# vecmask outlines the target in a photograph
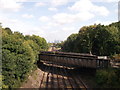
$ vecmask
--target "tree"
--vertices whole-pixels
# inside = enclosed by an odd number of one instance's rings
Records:
[[[2,46],[2,75],[4,78],[3,80],[2,78],[3,84],[4,82],[3,87],[14,88],[18,88],[21,83],[22,82],[26,79],[28,74],[33,70],[35,69],[37,60],[38,60],[38,54],[41,49],[46,50],[47,48],[47,43],[45,39],[38,36],[32,35],[34,36],[24,36],[22,33],[18,32],[14,32],[14,33],[8,28],[2,28],[2,37],[3,41]]]
[[[74,43],[75,45],[74,40],[76,39],[77,35],[78,34],[72,34],[72,36],[71,34],[63,44],[62,50],[65,51],[71,52],[74,51]]]
[[[65,42],[64,40],[64,43],[62,47],[63,52],[64,51],[71,52],[88,53],[94,54],[97,55],[104,55],[111,56],[109,55],[119,54],[120,52],[120,22],[116,22],[118,23],[109,24],[111,25],[105,26],[100,24],[96,25],[96,24],[88,26],[85,26],[81,28],[78,34],[74,39],[71,34],[68,38]]]

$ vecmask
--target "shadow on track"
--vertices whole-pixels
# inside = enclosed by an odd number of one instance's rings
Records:
[[[62,73],[59,72],[66,70],[65,71],[68,73],[67,76],[71,76],[70,73],[74,74],[75,75],[85,74],[86,75],[94,76],[96,72],[96,69],[88,68],[72,68],[68,67],[70,68],[67,67],[56,65],[49,63],[45,64],[45,62],[43,65],[43,62],[37,62],[37,64],[38,68],[45,72],[53,73],[54,74],[58,74],[64,76],[66,76],[66,74]],[[44,69],[46,68],[52,68],[50,69]],[[54,71],[53,72],[53,70],[54,70]]]

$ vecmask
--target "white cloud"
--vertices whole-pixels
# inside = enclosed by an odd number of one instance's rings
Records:
[[[99,14],[103,16],[108,16],[109,12],[106,7],[102,6],[98,7],[100,6],[94,6],[93,9],[94,7],[93,11],[94,13],[95,11],[98,16]]]
[[[41,9],[46,11],[40,15],[42,15],[39,19],[40,21],[33,22],[29,22],[29,19],[26,20],[28,21],[24,21],[27,19],[23,19],[26,18],[33,18],[34,16],[30,14],[24,14],[25,10],[24,12],[24,10],[20,12],[21,13],[24,15],[21,15],[21,16],[25,18],[19,17],[19,12],[18,14],[17,12],[16,14],[11,12],[10,14],[0,15],[0,22],[2,22],[2,25],[5,26],[9,27],[14,31],[18,31],[26,35],[27,34],[32,34],[39,35],[47,39],[47,41],[61,40],[65,40],[69,35],[73,33],[77,33],[80,27],[81,27],[84,25],[90,24],[94,24],[94,16],[95,17],[99,17],[99,15],[103,16],[107,16],[109,13],[109,12],[105,6],[101,6],[102,4],[99,6],[95,3],[92,2],[106,2],[106,3],[116,1],[114,0],[47,0],[47,2],[42,0],[0,0],[0,10],[11,11],[17,11],[21,9],[23,6],[22,2],[29,2],[33,1],[37,3],[36,4],[33,8],[26,7],[26,5],[24,6],[26,10],[27,9],[31,9],[31,13],[35,8],[36,5],[39,8],[43,8]],[[105,21],[99,18],[102,21],[96,21],[95,23],[99,23],[107,25],[113,22],[114,21]],[[51,12],[49,15],[45,13],[48,12],[48,10],[51,11],[57,11],[57,13],[55,12]],[[45,10],[44,8],[41,6],[46,6]],[[1,5],[1,2],[6,3]],[[69,10],[67,10],[67,8],[69,5]],[[36,13],[38,17],[39,14],[40,13]],[[15,17],[16,15],[18,18],[16,19]],[[63,10],[62,6],[62,4],[64,8],[65,7]],[[0,11],[0,14],[4,14],[5,13],[1,13]],[[57,10],[58,8],[59,6],[59,11]],[[22,3],[17,3],[17,2],[21,2]],[[104,4],[102,5],[106,5],[106,6],[108,5]],[[48,8],[47,12],[46,9],[47,8]],[[112,16],[111,18],[114,19]],[[10,2],[10,6],[9,4]],[[110,5],[112,5],[111,3]],[[111,17],[107,17],[109,18]],[[92,22],[91,20],[92,18]],[[70,3],[71,2],[73,3]],[[13,18],[15,19],[12,19]],[[15,16],[14,15],[15,14]]]
[[[77,27],[71,26],[67,27],[65,26],[60,27],[62,28],[58,28],[52,31],[52,30],[47,32],[50,32],[45,34],[47,34],[46,40],[47,39],[48,41],[61,40],[66,40],[68,36],[72,34],[73,33],[77,33],[78,31],[79,30],[75,28]]]
[[[22,4],[21,3],[17,3],[16,0],[0,0],[0,10],[5,11],[3,12],[7,11],[5,12],[12,11],[18,11],[21,7],[22,9]]]
[[[94,15],[90,13],[86,12],[82,13],[74,14],[63,13],[59,13],[53,16],[54,21],[57,23],[62,24],[60,25],[64,24],[77,22],[80,21],[78,22],[82,21],[85,21],[90,19],[94,17]]]
[[[115,13],[118,13],[118,9],[115,9]]]
[[[13,1],[22,2],[29,2],[31,0],[15,0]]]
[[[0,16],[0,22],[2,22],[2,25],[5,29],[5,27],[9,27],[12,31],[19,31],[19,32],[24,34],[25,35],[32,35],[33,34],[43,36],[41,37],[45,36],[45,32],[44,31],[45,29],[41,27],[32,25],[32,24],[33,23],[29,22],[22,21],[18,19],[13,19],[2,16]]]
[[[56,27],[57,28],[48,25],[46,26],[38,26],[30,25],[33,23],[29,22],[31,23],[24,22],[20,20],[16,19],[11,19],[6,17],[0,16],[0,21],[2,22],[2,26],[7,27],[8,27],[13,31],[18,31],[24,34],[25,35],[31,35],[33,34],[38,35],[45,38],[47,41],[54,41],[55,39],[58,40],[64,40],[72,33],[76,32],[77,29],[74,28],[74,26],[66,27],[65,26],[60,28]],[[62,34],[62,38],[61,36]]]
[[[49,21],[47,25],[50,27],[55,27],[59,26],[59,24],[53,21],[50,22]]]
[[[27,27],[25,26],[27,26],[25,22],[21,22],[21,21],[17,19],[13,19],[2,16],[0,16],[0,20],[2,23],[2,24],[3,27],[7,27],[11,28],[12,31],[17,31],[24,32],[23,26],[25,28]],[[26,31],[27,30],[25,30],[25,31]]]
[[[29,28],[26,33],[26,34],[33,35],[33,34],[38,35],[42,37],[45,37],[46,35],[45,30],[41,27],[31,27],[33,28]]]
[[[33,18],[35,16],[28,14],[23,14],[22,17],[25,18]]]
[[[104,2],[108,3],[117,2],[120,0],[90,0],[93,2],[103,2],[106,3]]]
[[[70,0],[51,0],[51,4],[54,6],[58,6],[67,4]]]
[[[44,6],[46,6],[46,3],[42,2],[38,2],[34,5],[37,7]]]
[[[67,8],[73,11],[78,11],[82,12],[91,10],[91,8],[88,8],[93,6],[90,0],[80,0],[76,2],[70,7]]]
[[[72,27],[63,27],[63,29],[62,30],[66,32],[73,31],[75,30],[75,27],[71,26]]]
[[[80,0],[76,2],[75,3],[73,6],[67,8],[72,11],[83,12],[87,12],[96,13],[98,16],[99,14],[103,16],[107,16],[109,13],[109,12],[106,7],[102,6],[98,6],[93,4],[90,0]]]
[[[118,22],[116,21],[100,21],[98,20],[93,23],[99,24],[108,25],[114,22]]]
[[[55,8],[51,7],[53,8],[48,8],[48,10],[53,11],[57,11],[57,8]]]
[[[48,22],[50,20],[49,17],[45,16],[43,16],[38,19],[43,22]]]

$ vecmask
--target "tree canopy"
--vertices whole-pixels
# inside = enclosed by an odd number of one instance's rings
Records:
[[[3,88],[7,88],[5,87],[11,88],[15,88],[19,87],[20,84],[25,80],[27,76],[31,71],[35,69],[36,65],[35,65],[38,59],[38,54],[40,50],[47,50],[47,43],[45,39],[39,36],[34,35],[30,36],[28,35],[24,36],[22,33],[18,32],[12,32],[10,28],[2,28],[2,66]]]
[[[106,26],[100,24],[96,25],[95,23],[95,25],[85,26],[80,29],[78,33],[79,34],[73,34],[68,37],[66,41],[64,41],[64,43],[62,47],[62,51],[68,52],[72,52],[87,53],[91,53],[97,55],[104,55],[111,56],[109,55],[119,54],[120,52],[120,22],[116,22]]]

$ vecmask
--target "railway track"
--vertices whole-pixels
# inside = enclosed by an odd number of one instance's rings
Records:
[[[45,88],[46,90],[51,89],[56,89],[54,88],[60,89],[64,89],[68,90],[69,89],[73,90],[76,89],[83,90],[87,90],[87,87],[81,79],[80,75],[76,72],[72,72],[75,71],[70,68],[68,68],[64,66],[57,67],[57,65],[55,65],[51,63],[52,64],[44,64],[41,68],[41,69],[43,72],[41,76],[39,77],[41,77],[40,82],[40,87],[39,87],[40,89]]]

